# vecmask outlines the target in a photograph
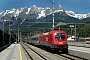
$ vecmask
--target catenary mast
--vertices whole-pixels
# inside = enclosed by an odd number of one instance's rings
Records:
[[[52,29],[54,29],[54,0],[52,0],[52,18],[53,16],[52,21]]]

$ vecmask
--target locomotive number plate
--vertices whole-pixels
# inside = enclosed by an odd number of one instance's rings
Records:
[[[63,44],[63,42],[59,42],[59,44]]]

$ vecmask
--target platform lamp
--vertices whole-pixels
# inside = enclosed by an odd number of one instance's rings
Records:
[[[2,45],[4,48],[4,22],[8,21],[7,20],[3,20],[3,41]]]
[[[72,35],[72,28],[75,26],[73,25],[68,26],[71,28],[71,37]]]

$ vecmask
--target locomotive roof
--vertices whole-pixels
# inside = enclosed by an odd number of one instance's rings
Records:
[[[53,30],[50,32],[58,32],[65,33],[65,31],[61,30]]]
[[[61,30],[54,30],[47,32],[41,34],[45,35],[48,35],[49,33],[56,32],[65,33],[65,31]]]
[[[41,35],[41,34],[45,35],[49,35],[47,34],[55,32],[57,33],[59,32],[60,33],[65,33],[65,31],[61,30],[55,30],[57,29],[53,30],[48,32],[46,32],[39,34],[34,35],[29,38],[36,37],[37,37]]]

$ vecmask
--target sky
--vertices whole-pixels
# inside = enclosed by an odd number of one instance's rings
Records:
[[[52,8],[52,0],[0,0],[0,12],[7,10],[11,10],[13,8],[19,8],[24,7],[22,8],[27,7],[28,8],[34,5],[36,5],[38,7],[48,7]],[[54,7],[58,7],[56,6],[61,5],[64,10],[71,10],[78,14],[83,14],[90,13],[90,0],[54,0]]]

